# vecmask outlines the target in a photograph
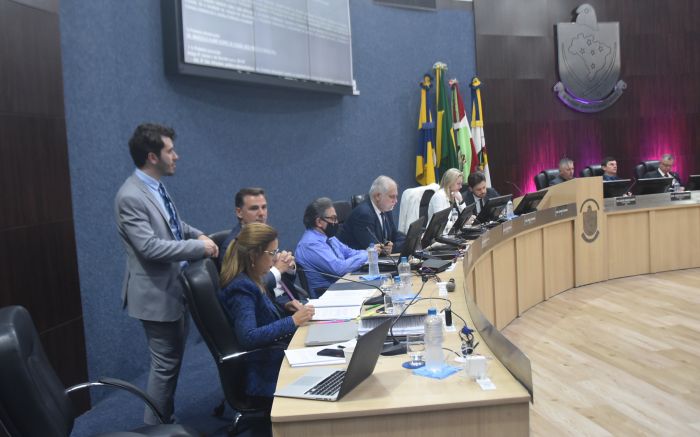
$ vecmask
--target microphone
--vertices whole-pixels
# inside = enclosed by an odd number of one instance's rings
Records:
[[[368,225],[366,228],[372,238],[379,244],[383,245],[377,237],[370,228]],[[398,264],[396,260],[389,254],[387,256],[393,263],[396,269],[396,270],[398,274]]]
[[[382,295],[375,297],[366,299],[364,302],[365,305],[369,305],[384,304],[384,297],[385,293],[379,286],[372,284],[368,282],[355,280],[340,276],[316,270],[301,267],[304,272],[311,272],[319,274],[328,277],[336,279],[360,284],[377,289]]]
[[[404,314],[407,310],[416,300],[421,293],[430,276],[421,274],[422,284],[419,290],[405,306],[401,313],[395,317],[390,326],[389,334],[392,339],[392,343],[384,346],[381,354],[385,356],[391,356],[406,353],[406,345],[401,343],[393,334],[393,327]],[[340,280],[343,280],[369,286],[375,288],[380,291],[381,295],[375,298],[371,298],[364,301],[364,304],[370,305],[375,304],[369,302],[375,299],[381,299],[375,303],[380,304],[382,304],[385,293],[381,288],[373,284],[361,281],[358,281],[343,277],[315,270],[302,268],[305,271],[313,272]]]
[[[523,192],[520,188],[519,186],[514,183],[510,181],[507,180],[504,182],[514,187],[518,192],[518,194],[519,196],[523,194]]]

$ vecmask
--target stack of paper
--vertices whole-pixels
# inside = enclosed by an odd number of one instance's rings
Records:
[[[376,289],[358,289],[356,290],[327,290],[321,298],[309,300],[309,304],[315,306],[315,313],[312,320],[316,321],[339,320],[348,320],[356,318],[360,315],[362,304],[365,300],[376,292]]]

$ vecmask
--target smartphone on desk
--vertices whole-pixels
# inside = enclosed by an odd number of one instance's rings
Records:
[[[341,349],[327,348],[320,350],[317,354],[317,355],[322,356],[327,356],[331,357],[344,358],[344,351]]]

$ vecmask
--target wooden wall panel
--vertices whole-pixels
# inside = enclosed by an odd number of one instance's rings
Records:
[[[609,279],[650,273],[649,211],[641,211],[643,212],[613,215],[608,215],[607,222],[608,229],[607,236],[609,275]]]
[[[545,262],[544,267],[544,278],[545,300],[561,292],[574,287],[574,245],[573,222],[566,222],[560,224],[547,227],[543,229],[543,254]]]
[[[518,290],[518,306],[519,314],[523,314],[528,309],[544,300],[544,273],[543,250],[543,239],[541,230],[538,230],[516,237],[517,274]]]
[[[654,159],[663,152],[676,154],[676,168],[683,178],[700,172],[700,156],[697,152],[700,127],[700,33],[696,28],[700,20],[700,8],[696,0],[591,0],[599,22],[620,22],[621,77],[628,85],[621,98],[610,108],[595,114],[582,114],[567,108],[558,100],[551,88],[559,81],[555,42],[555,24],[573,21],[573,11],[583,2],[579,0],[474,0],[477,70],[482,86],[485,137],[489,152],[489,162],[493,184],[502,193],[513,193],[513,182],[525,191],[534,190],[533,176],[543,169],[555,167],[560,157],[567,156],[575,160],[577,171],[607,155],[617,157],[621,176],[632,176],[634,165],[645,159]]]
[[[492,261],[492,252],[482,256],[474,269],[475,301],[477,305],[487,319],[494,325],[495,319],[494,292],[493,270]]]
[[[493,262],[494,299],[495,305],[495,325],[499,330],[502,329],[518,316],[518,309],[516,271],[515,240],[512,239],[498,246],[492,251]]]
[[[87,380],[86,356],[71,202],[70,182],[64,112],[58,4],[55,0],[27,2],[0,0],[0,126],[0,306],[21,305],[28,309],[36,325],[48,357],[64,384],[68,386]],[[89,396],[87,392],[76,398],[78,413],[89,408]]]

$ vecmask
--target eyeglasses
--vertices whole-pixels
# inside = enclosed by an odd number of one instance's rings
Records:
[[[275,256],[280,253],[281,250],[278,248],[273,251],[264,250],[263,252],[270,255],[274,257]]]
[[[323,220],[327,222],[333,223],[337,223],[338,221],[338,217],[336,216],[331,216],[329,217],[322,217]]]

